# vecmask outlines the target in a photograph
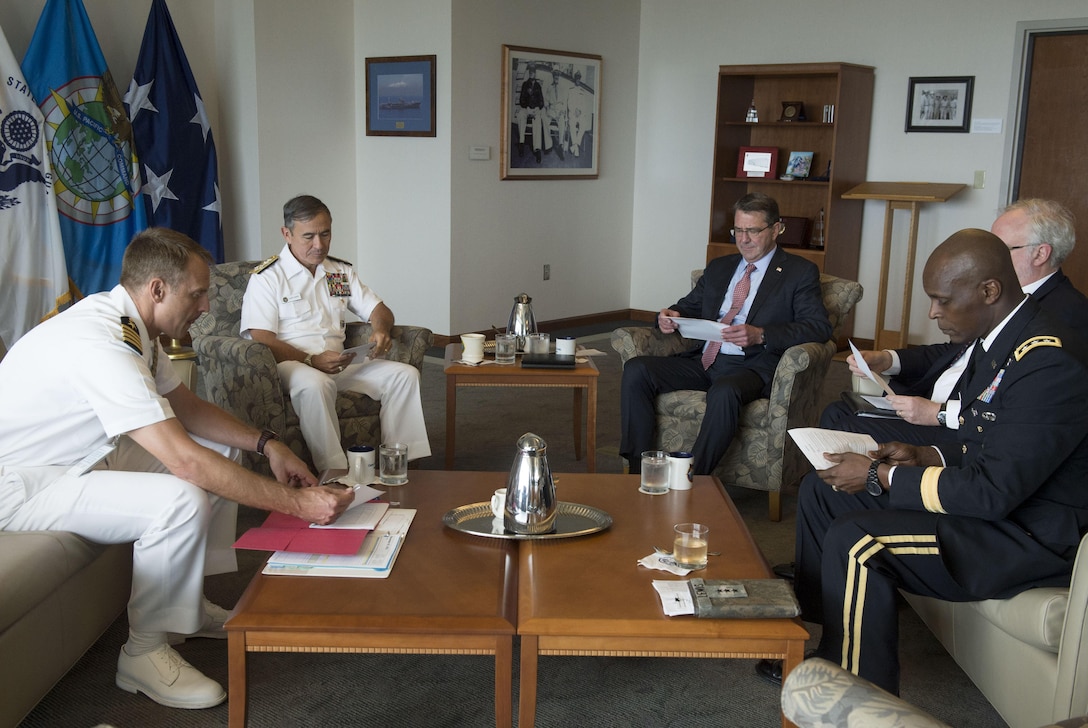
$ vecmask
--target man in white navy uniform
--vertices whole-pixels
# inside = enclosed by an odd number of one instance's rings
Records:
[[[243,300],[240,325],[242,336],[268,346],[275,358],[282,385],[298,415],[302,433],[318,470],[347,467],[335,404],[338,391],[356,391],[381,402],[380,421],[384,441],[407,443],[409,460],[431,455],[421,403],[418,370],[410,365],[381,359],[390,349],[394,314],[371,289],[361,283],[351,264],[330,256],[332,217],[327,205],[311,195],[300,195],[284,204],[283,250],[254,269]],[[356,363],[354,353],[343,353],[348,310],[371,325],[373,350],[364,361]]]
[[[130,692],[141,692],[169,707],[204,708],[220,704],[227,696],[222,687],[187,663],[168,643],[179,635],[223,638],[227,611],[203,598],[203,576],[237,569],[230,547],[235,537],[236,503],[291,514],[322,525],[334,521],[353,500],[352,491],[322,487],[287,446],[195,396],[178,378],[157,339],[161,334],[180,339],[208,305],[210,255],[187,236],[161,227],[137,233],[124,254],[120,286],[88,297],[24,335],[0,363],[0,530],[67,530],[97,543],[133,543],[132,591],[128,605],[129,639],[120,651],[115,684]],[[268,457],[276,481],[250,472],[234,462],[243,450],[254,450]]]

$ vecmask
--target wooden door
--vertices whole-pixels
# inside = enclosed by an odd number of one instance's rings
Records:
[[[1073,212],[1077,220],[1077,247],[1062,268],[1079,290],[1088,293],[1088,124],[1085,120],[1085,111],[1088,107],[1088,31],[1076,31],[1032,34],[1029,41],[1023,98],[1025,103],[1020,129],[1022,142],[1021,155],[1014,170],[1013,199],[1042,198],[1059,201]]]

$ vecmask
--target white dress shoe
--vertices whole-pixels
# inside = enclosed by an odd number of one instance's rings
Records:
[[[204,597],[202,600],[204,612],[204,620],[199,630],[193,634],[168,633],[168,644],[175,645],[184,643],[186,639],[195,638],[226,639],[227,635],[224,624],[230,616],[230,612]]]
[[[156,702],[169,707],[189,709],[197,709],[213,707],[223,702],[228,697],[223,688],[215,681],[205,676],[185,660],[172,648],[164,644],[152,652],[134,657],[121,648],[116,679],[116,686],[131,693],[142,692]]]

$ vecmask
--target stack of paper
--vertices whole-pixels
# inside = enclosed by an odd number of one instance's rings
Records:
[[[357,553],[368,532],[374,529],[389,507],[388,503],[366,501],[358,498],[335,523],[328,526],[318,526],[296,517],[274,512],[270,514],[261,526],[250,529],[234,543],[234,548],[258,550],[350,555]]]
[[[269,559],[263,570],[263,574],[335,577],[384,578],[389,575],[416,512],[414,509],[397,509],[389,508],[373,530],[368,533],[360,548],[350,555],[310,553],[300,553],[284,550],[275,552]]]

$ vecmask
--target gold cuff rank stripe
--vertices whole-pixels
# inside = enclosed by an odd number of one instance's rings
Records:
[[[940,501],[939,492],[939,477],[944,468],[936,466],[932,466],[926,468],[922,475],[920,486],[920,494],[923,506],[927,511],[942,514],[946,513]]]
[[[1020,344],[1014,352],[1014,358],[1019,361],[1029,352],[1033,349],[1039,347],[1053,347],[1062,348],[1062,343],[1059,337],[1047,335],[1041,335],[1029,339]]]
[[[122,341],[140,355],[143,356],[141,335],[138,327],[130,317],[126,316],[122,316],[120,322],[122,337]]]
[[[277,262],[279,259],[279,255],[273,255],[257,265],[252,269],[251,274],[259,274]]]

